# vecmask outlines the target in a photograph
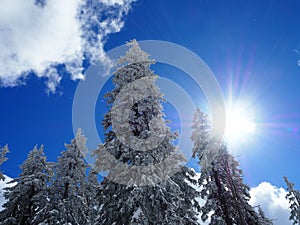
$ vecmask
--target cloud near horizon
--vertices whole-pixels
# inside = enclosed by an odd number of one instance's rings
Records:
[[[53,0],[49,1],[45,0],[30,0],[26,1],[16,0],[0,0],[0,85],[3,87],[11,87],[25,83],[26,77],[30,74],[35,74],[36,76],[46,78],[46,83],[49,91],[54,93],[61,80],[63,74],[59,72],[57,67],[63,65],[67,73],[69,73],[73,80],[80,79],[84,79],[82,63],[84,59],[88,59],[92,61],[99,60],[105,64],[109,62],[105,55],[103,48],[109,34],[119,32],[124,25],[124,16],[129,12],[131,4],[134,0]]]
[[[251,196],[250,203],[252,206],[256,206],[260,205],[264,212],[267,217],[273,220],[273,225],[289,225],[293,224],[289,220],[290,211],[289,210],[289,202],[285,197],[287,193],[285,189],[281,187],[277,187],[267,182],[261,182],[258,186],[251,188],[250,193]]]

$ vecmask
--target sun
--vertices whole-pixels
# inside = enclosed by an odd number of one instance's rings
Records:
[[[233,145],[240,144],[241,142],[245,142],[250,139],[255,134],[256,130],[256,123],[254,122],[253,115],[251,112],[248,107],[236,106],[232,106],[230,103],[230,105],[226,111],[226,119],[225,138],[228,143],[228,144]]]

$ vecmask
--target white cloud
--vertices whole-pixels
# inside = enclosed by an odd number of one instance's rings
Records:
[[[10,187],[14,185],[15,184],[7,184],[8,182],[12,180],[13,179],[9,177],[5,175],[4,175],[6,179],[5,180],[5,181],[0,180],[0,212],[3,209],[2,206],[5,202],[5,199],[3,195],[4,191],[3,189],[6,187]]]
[[[105,56],[103,48],[108,35],[112,33],[119,32],[123,25],[123,17],[128,13],[131,3],[135,0],[64,0],[38,1],[46,4],[36,4],[34,0],[22,1],[24,0],[0,0],[0,82],[2,86],[14,86],[24,82],[24,78],[32,71],[39,77],[46,77],[49,91],[54,92],[61,79],[61,74],[56,70],[56,66],[60,64],[65,64],[67,70],[71,75],[72,79],[83,79],[82,70],[82,61],[86,55],[93,60],[99,59],[107,63],[108,59]]]
[[[250,193],[251,196],[250,203],[253,207],[254,206],[260,205],[264,212],[267,217],[274,220],[274,222],[273,220],[274,225],[289,225],[293,224],[289,221],[290,210],[289,212],[289,204],[285,197],[287,193],[284,188],[279,188],[267,182],[261,182],[257,187],[251,188]]]

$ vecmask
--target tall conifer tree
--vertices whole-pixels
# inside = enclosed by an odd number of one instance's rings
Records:
[[[229,154],[226,146],[223,141],[219,141],[218,138],[214,137],[209,128],[209,122],[206,115],[197,108],[194,117],[192,140],[194,141],[194,157],[199,157],[199,163],[201,166],[201,172],[199,180],[199,184],[201,187],[201,197],[207,201],[201,209],[202,214],[201,217],[204,222],[210,218],[210,225],[232,225],[236,224],[241,225],[260,225],[261,217],[248,202],[250,198],[249,187],[243,183],[243,173],[234,157]]]
[[[101,184],[101,191],[99,195],[101,204],[100,217],[97,224],[115,225],[130,224],[142,224],[147,225],[156,224],[197,224],[196,213],[192,206],[198,204],[193,200],[198,193],[184,180],[189,178],[190,169],[185,168],[179,169],[184,159],[173,144],[177,136],[165,124],[162,104],[163,100],[162,95],[155,83],[156,77],[149,66],[155,62],[149,59],[148,54],[141,50],[136,40],[134,40],[128,43],[129,49],[124,56],[119,59],[119,67],[114,74],[113,81],[116,89],[106,95],[110,109],[103,121],[103,125],[106,131],[105,143],[96,151],[97,159],[96,165],[101,170],[110,170],[108,175]],[[122,104],[123,108],[130,106],[128,118],[123,112],[119,118],[113,118],[115,112],[112,104]],[[121,137],[114,128],[113,119],[121,129],[128,123],[125,136]],[[126,89],[135,90],[140,89],[147,95],[135,101],[131,100],[142,93],[134,93]],[[155,129],[151,123],[155,120],[156,124]],[[157,133],[161,134],[152,139]],[[159,143],[153,147],[154,142]],[[122,109],[114,109],[122,112]],[[145,143],[139,145],[139,141]],[[133,142],[134,147],[130,146]]]

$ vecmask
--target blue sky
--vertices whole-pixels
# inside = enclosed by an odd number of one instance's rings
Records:
[[[233,102],[242,102],[255,112],[254,120],[257,125],[256,132],[249,137],[249,141],[242,144],[236,153],[244,171],[246,183],[254,187],[265,181],[279,187],[285,187],[282,176],[288,176],[290,180],[296,183],[296,188],[300,189],[299,165],[300,147],[300,69],[297,62],[300,57],[300,45],[299,18],[300,2],[296,0],[281,1],[277,0],[255,1],[195,0],[184,1],[161,0],[145,1],[141,0],[131,3],[131,11],[123,11],[123,17],[115,16],[130,4],[130,1],[124,1],[122,6],[114,7],[111,14],[100,11],[104,15],[103,19],[111,18],[119,25],[117,29],[107,26],[101,27],[99,31],[104,37],[98,43],[104,44],[104,51],[108,51],[133,38],[140,40],[162,40],[176,43],[190,49],[202,58],[214,73],[220,85],[226,100],[231,96]],[[37,144],[44,144],[46,153],[50,161],[54,160],[64,148],[63,144],[68,142],[73,137],[72,122],[72,105],[74,95],[78,82],[70,79],[70,74],[75,79],[81,77],[75,71],[78,51],[71,51],[80,43],[89,50],[89,54],[93,55],[92,49],[75,38],[68,42],[75,44],[67,46],[67,52],[75,58],[71,60],[59,51],[51,51],[51,58],[41,62],[17,61],[18,65],[23,62],[40,76],[30,73],[23,77],[23,84],[17,86],[14,79],[8,76],[9,72],[18,74],[29,69],[7,66],[7,58],[4,52],[0,57],[2,68],[0,77],[6,86],[14,86],[0,88],[0,96],[1,114],[0,145],[9,144],[10,149],[9,160],[2,166],[6,174],[14,178],[20,171],[18,167],[26,157],[28,152]],[[27,17],[26,13],[12,14],[0,17],[0,27],[13,24],[10,28],[22,32],[18,37],[26,34],[26,24],[19,25],[10,19],[15,15]],[[159,65],[154,69],[158,72],[174,72],[179,76],[179,72]],[[0,29],[1,48],[10,36]],[[28,55],[21,53],[32,50],[18,48],[12,45],[17,56]],[[43,44],[52,42],[43,42],[45,39],[41,33],[35,38]],[[47,68],[41,68],[44,62],[56,64]],[[65,26],[73,28],[78,29],[70,20]],[[194,92],[190,92],[194,100],[200,97]],[[49,68],[55,68],[59,75],[51,73]],[[36,33],[32,33],[27,40],[34,40]],[[31,32],[48,32],[37,28]],[[64,27],[54,28],[53,32],[61,29],[65,31]],[[47,95],[47,90],[56,91]],[[36,56],[44,57],[39,51]],[[59,44],[52,48],[60,48]],[[61,40],[61,45],[67,44]],[[45,16],[44,21],[50,20]],[[49,6],[48,10],[55,10]],[[1,20],[6,22],[1,25]],[[65,7],[71,8],[71,4]],[[10,5],[12,12],[14,7]],[[62,66],[65,62],[67,67]],[[99,115],[99,125],[101,120]]]

